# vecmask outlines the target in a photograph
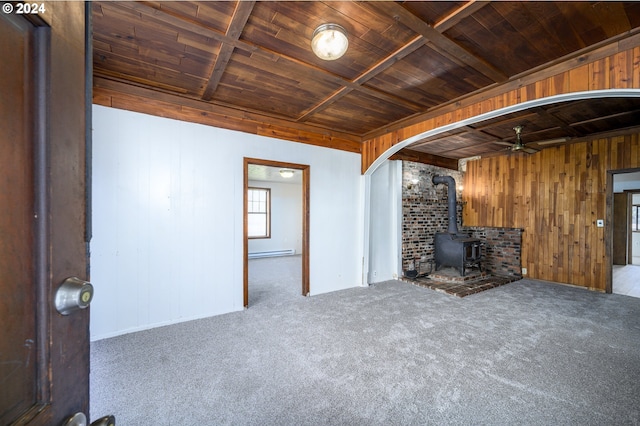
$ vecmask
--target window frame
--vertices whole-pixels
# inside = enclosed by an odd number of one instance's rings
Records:
[[[247,186],[247,223],[252,222],[248,219],[253,215],[265,215],[264,222],[265,220],[265,229],[266,231],[264,235],[250,235],[249,225],[247,228],[247,239],[267,239],[271,238],[271,188],[258,187],[254,186]],[[266,200],[265,204],[266,212],[252,212],[251,209],[252,198],[250,196],[251,191],[263,191],[266,195]]]

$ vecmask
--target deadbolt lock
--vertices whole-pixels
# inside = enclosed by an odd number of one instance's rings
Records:
[[[68,315],[77,310],[88,308],[93,296],[93,288],[92,284],[76,277],[68,277],[58,289],[55,296],[55,304],[56,308],[61,315]]]

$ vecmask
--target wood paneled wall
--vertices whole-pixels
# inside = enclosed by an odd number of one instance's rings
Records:
[[[586,91],[617,89],[640,88],[640,35],[635,35],[572,58],[568,58],[563,62],[548,66],[532,74],[511,78],[507,83],[492,88],[465,99],[454,102],[445,107],[398,124],[383,134],[374,134],[362,144],[362,173],[366,171],[372,163],[388,149],[412,136],[485,113],[529,101],[562,94]]]
[[[607,216],[607,171],[640,167],[640,133],[545,149],[533,155],[519,154],[487,158],[467,163],[467,172],[464,179],[463,207],[463,225],[468,226],[487,226],[523,228],[522,264],[528,271],[528,276],[532,278],[572,284],[602,291],[606,290],[608,263],[606,244],[611,224]],[[607,219],[604,229],[596,226],[596,219]]]

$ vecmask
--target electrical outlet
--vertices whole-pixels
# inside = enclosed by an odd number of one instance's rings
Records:
[[[604,227],[604,220],[602,219],[597,219],[596,223],[597,227]]]
[[[377,271],[373,271],[373,277],[376,278],[377,278]]]
[[[527,268],[522,268],[522,275],[527,275]]]

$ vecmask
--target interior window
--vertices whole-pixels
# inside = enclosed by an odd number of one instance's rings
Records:
[[[640,232],[640,194],[637,193],[632,195],[631,218],[631,228],[632,232]]]
[[[247,196],[248,206],[248,238],[270,238],[270,212],[271,208],[270,203],[270,189],[264,188],[249,187]]]

